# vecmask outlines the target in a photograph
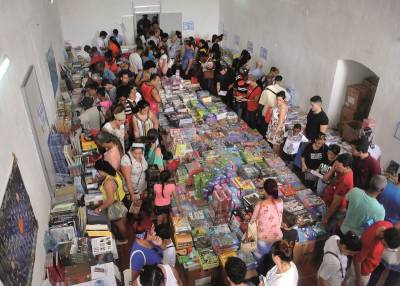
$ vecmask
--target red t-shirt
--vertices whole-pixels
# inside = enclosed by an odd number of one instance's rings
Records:
[[[103,62],[105,61],[105,57],[99,54],[94,55],[91,59],[91,65],[93,65],[97,63],[98,62]]]
[[[375,223],[367,229],[366,229],[361,238],[362,246],[361,252],[356,256],[357,261],[361,263],[361,274],[364,276],[371,274],[380,263],[382,254],[383,254],[384,248],[380,238],[376,236],[377,229],[382,227],[389,228],[393,227],[393,224],[387,221],[380,221]]]
[[[258,109],[259,103],[259,98],[262,92],[261,88],[258,86],[249,89],[247,97],[248,100],[247,105],[247,110],[250,111],[255,111]],[[254,100],[256,101],[253,101]]]
[[[331,206],[329,205],[333,202],[334,195],[342,196],[341,210],[346,209],[347,205],[346,195],[353,187],[353,172],[347,172],[349,173],[342,174],[337,177],[335,181],[325,188],[324,193],[323,199],[327,206]]]
[[[356,158],[355,157],[353,165],[354,175],[354,186],[360,188],[364,190],[367,190],[369,186],[370,179],[374,176],[380,174],[381,174],[381,167],[379,162],[370,155],[368,157],[364,159]]]

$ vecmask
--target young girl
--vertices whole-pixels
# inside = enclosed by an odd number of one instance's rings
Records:
[[[157,225],[168,223],[168,216],[170,212],[171,208],[171,195],[173,195],[176,202],[179,203],[176,196],[176,187],[175,183],[171,179],[171,174],[169,170],[165,170],[160,173],[160,182],[155,184],[154,187],[155,199],[154,203],[155,207],[155,213],[157,217]]]

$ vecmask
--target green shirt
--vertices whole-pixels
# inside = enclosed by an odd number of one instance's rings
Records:
[[[377,199],[370,196],[363,190],[358,188],[354,188],[348,192],[346,196],[348,203],[347,211],[346,216],[342,225],[341,226],[341,232],[344,234],[351,230],[359,236],[361,236],[364,231],[364,224],[370,219],[374,220],[374,222],[384,220],[385,214],[385,210],[383,206],[379,203]]]

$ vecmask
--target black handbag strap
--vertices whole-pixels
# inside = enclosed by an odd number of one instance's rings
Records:
[[[324,253],[324,255],[326,254],[330,254],[334,256],[338,259],[340,267],[340,269],[342,277],[343,279],[345,276],[345,274],[343,270],[343,267],[338,255],[336,253],[329,251],[328,251]]]

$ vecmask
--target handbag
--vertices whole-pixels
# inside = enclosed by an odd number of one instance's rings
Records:
[[[114,200],[113,204],[112,205],[108,207],[108,216],[111,222],[112,221],[118,220],[124,218],[125,218],[128,212],[127,208],[125,206],[121,200],[119,196],[118,187],[117,183],[115,181],[116,188],[117,200]]]
[[[248,228],[246,233],[243,237],[241,241],[241,243],[240,250],[246,252],[253,252],[256,250],[257,246],[257,226],[255,221],[253,222],[248,224]]]

